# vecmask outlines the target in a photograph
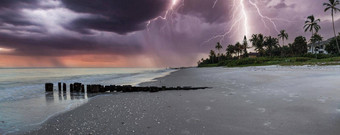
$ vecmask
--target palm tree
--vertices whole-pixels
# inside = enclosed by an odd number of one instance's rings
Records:
[[[304,26],[305,32],[310,31],[312,32],[312,37],[314,34],[314,29],[316,33],[322,28],[318,25],[318,22],[320,22],[320,19],[316,19],[316,21],[314,15],[310,15],[312,16],[308,16],[306,22],[305,20],[305,24]],[[312,48],[312,52],[313,54],[313,50]]]
[[[217,42],[216,47],[215,45],[215,49],[217,49],[219,53],[218,56],[220,54],[220,50],[223,48],[220,43],[221,42]]]
[[[210,54],[209,56],[212,63],[213,64],[214,64],[214,60],[216,56],[215,52],[212,50],[211,49]]]
[[[336,6],[340,4],[339,0],[329,0],[329,3],[325,3],[322,5],[326,6],[325,10],[323,11],[325,12],[329,10],[330,8],[331,12],[333,26],[334,38],[335,36],[338,51],[340,54],[340,50],[336,35],[334,21],[334,13],[337,13],[335,12],[340,11],[340,9],[336,7]]]
[[[220,56],[221,58],[220,54],[221,56],[220,51],[223,47],[221,46],[220,42],[217,42],[216,46],[215,47],[218,51],[217,58],[218,56],[218,61],[220,61]]]
[[[248,37],[244,36],[243,44],[241,45],[243,45],[242,49],[243,47],[243,53],[244,51],[243,57],[246,57],[244,58],[248,57],[248,52],[247,51],[248,47],[248,43],[247,38]]]
[[[240,42],[237,42],[235,45],[235,49],[239,58],[240,58],[240,54],[242,51],[242,44],[241,46]]]
[[[251,40],[250,38],[250,42],[252,42],[252,46],[256,48],[254,49],[261,55],[259,56],[263,56],[264,51],[263,47],[265,46],[263,46],[264,38],[262,34],[253,34]]]
[[[305,24],[304,26],[305,32],[309,31],[313,33],[311,34],[314,35],[314,29],[316,33],[321,29],[320,25],[318,25],[318,22],[320,22],[320,19],[316,19],[316,21],[314,15],[310,15],[312,16],[308,16],[306,22],[305,20]]]
[[[281,40],[282,38],[283,44],[282,46],[284,46],[284,41],[285,39],[288,40],[288,32],[287,34],[285,30],[281,30],[280,33],[279,35],[278,33],[278,36]]]
[[[236,51],[236,49],[234,45],[228,45],[227,50],[226,48],[227,54],[227,55],[232,57],[232,56]]]
[[[272,56],[273,48],[277,48],[278,46],[278,39],[276,38],[274,38],[270,36],[269,37],[265,37],[264,45],[267,49],[268,53],[269,51],[270,58]]]

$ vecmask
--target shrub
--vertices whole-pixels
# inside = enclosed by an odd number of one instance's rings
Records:
[[[305,62],[311,60],[313,58],[303,57],[296,57],[295,60],[295,62]]]
[[[329,54],[316,54],[308,53],[301,56],[304,57],[313,58],[322,59],[330,58],[333,56]]]
[[[326,54],[317,54],[316,57],[318,59],[322,59],[331,58],[333,56]]]

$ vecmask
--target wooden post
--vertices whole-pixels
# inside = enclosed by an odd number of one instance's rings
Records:
[[[95,93],[101,92],[100,91],[100,89],[101,85],[93,85],[92,88],[93,88],[92,92]]]
[[[101,85],[99,85],[100,89],[99,88],[99,92],[106,92],[105,89],[105,87]]]
[[[79,83],[75,82],[77,83],[74,83],[74,91],[76,92],[80,92],[81,90],[81,85],[83,84]]]
[[[185,86],[181,89],[186,90],[191,90],[193,88],[190,86]]]
[[[159,92],[158,87],[156,87],[152,86],[151,88],[150,86],[150,92],[158,92],[158,90]]]
[[[61,82],[58,82],[58,91],[61,91]]]
[[[115,90],[115,85],[110,85],[110,86],[109,90],[110,88],[110,92],[114,92]]]
[[[63,83],[63,92],[66,92],[67,90],[66,83]]]
[[[87,85],[87,93],[91,93],[92,92],[91,85]]]
[[[84,85],[81,85],[81,92],[84,93],[85,91]]]
[[[73,84],[70,84],[70,92],[73,92],[74,91],[74,87]]]
[[[45,91],[48,92],[53,92],[53,83],[45,83]]]

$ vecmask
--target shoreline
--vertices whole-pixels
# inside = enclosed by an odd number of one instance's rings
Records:
[[[43,122],[33,124],[33,125],[37,125],[39,127],[36,127],[27,131],[19,132],[18,131],[10,132],[5,133],[4,135],[11,134],[18,134],[16,133],[23,134],[32,134],[30,133],[41,129],[42,127],[40,126],[42,126],[50,121],[54,121],[52,120],[62,115],[64,115],[69,112],[79,108],[80,107],[90,104],[91,104],[91,101],[97,99],[95,98],[99,98],[112,95],[119,94],[123,94],[121,93],[109,93],[107,94],[99,94],[95,96],[88,98],[88,100],[84,103],[76,107],[61,111],[51,115],[49,117],[42,121]],[[147,86],[147,84],[151,84],[153,82],[157,81],[162,78],[169,76],[175,72],[177,72],[184,69],[194,68],[196,67],[189,67],[185,68],[171,68],[172,71],[167,72],[165,75],[162,75],[149,80],[143,81],[145,82],[134,83],[136,87],[137,86]],[[135,92],[138,93],[149,93],[147,92]],[[126,93],[124,94],[128,94],[130,93]]]
[[[27,134],[44,134],[48,133],[59,134],[69,133],[88,134],[197,134],[205,133],[222,134],[228,133],[232,135],[243,134],[271,134],[275,135],[288,134],[308,134],[312,135],[323,134],[335,135],[340,133],[339,127],[340,114],[337,103],[340,103],[340,92],[336,91],[336,80],[340,79],[340,67],[298,67],[281,67],[269,66],[267,67],[227,68],[192,68],[179,70],[161,78],[157,78],[156,81],[146,82],[139,84],[143,86],[147,85],[162,86],[174,86],[179,85],[204,86],[208,85],[213,87],[212,89],[193,91],[166,91],[154,93],[145,93],[141,92],[133,93],[121,93],[95,98],[83,105],[73,110],[64,113],[50,119],[40,126],[43,128],[25,133]],[[295,85],[300,82],[302,85]]]
[[[90,96],[85,96],[88,94],[84,94],[85,98],[83,100],[81,96],[81,95],[75,96],[75,101],[66,101],[71,103],[66,106],[61,108],[55,105],[58,104],[63,104],[67,103],[63,101],[58,101],[60,100],[60,94],[59,96],[59,100],[58,99],[58,95],[59,94],[54,91],[52,96],[47,96],[44,92],[44,96],[37,98],[40,100],[35,100],[36,98],[29,99],[25,99],[25,100],[29,100],[29,102],[36,102],[41,100],[39,99],[50,98],[52,99],[46,99],[46,104],[51,104],[48,102],[58,102],[53,104],[52,105],[52,109],[56,110],[57,111],[41,116],[37,115],[35,116],[41,117],[41,121],[32,121],[32,123],[29,123],[22,126],[6,126],[9,128],[4,129],[1,134],[22,134],[32,130],[36,130],[43,124],[57,116],[61,115],[69,111],[71,111],[85,104],[86,104],[95,97],[96,98],[102,96],[107,96],[104,94],[96,94],[94,97]],[[142,83],[145,81],[151,81],[155,78],[165,76],[172,72],[176,71],[177,70],[167,69],[159,69],[159,70],[155,72],[158,72],[158,74],[153,74],[153,76],[150,76],[147,74],[144,75],[142,74],[135,76],[139,78],[134,79],[135,82],[131,82],[132,80],[130,80],[129,84],[134,85],[139,85],[137,84]],[[69,100],[74,100],[70,96],[68,91],[65,97],[62,96],[63,98],[67,98]],[[58,110],[54,109],[53,107],[57,107],[60,109]],[[133,75],[131,79],[135,77],[134,76]],[[78,96],[80,101],[78,101]],[[16,101],[19,102],[21,101]]]

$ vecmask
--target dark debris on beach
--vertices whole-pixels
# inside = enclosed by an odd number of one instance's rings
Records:
[[[154,86],[149,86],[143,87],[127,85],[108,85],[92,84],[86,85],[86,90],[85,88],[85,84],[79,83],[80,82],[76,82],[72,84],[71,83],[69,88],[71,93],[75,92],[88,93],[95,93],[114,92],[157,92],[161,91],[178,90],[192,90],[207,89],[211,87],[196,87],[186,86],[168,87],[164,86],[160,87]],[[45,91],[48,92],[53,92],[54,88],[53,83],[45,83]],[[58,85],[58,90],[61,91],[61,90],[66,91],[67,89],[66,85],[67,84],[59,82]]]

